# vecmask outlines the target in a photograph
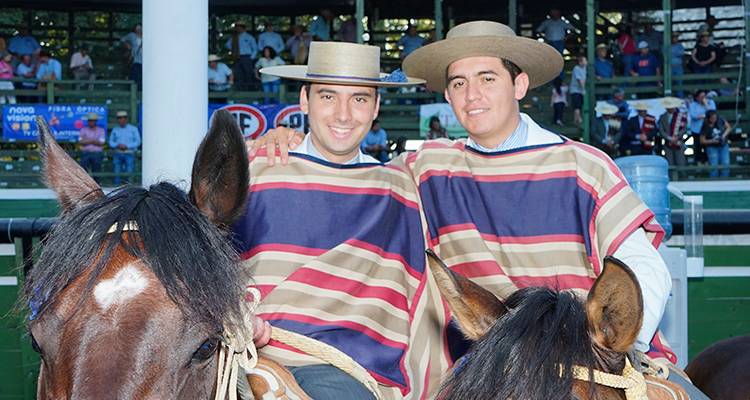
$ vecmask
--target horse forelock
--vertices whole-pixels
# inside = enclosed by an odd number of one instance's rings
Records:
[[[538,400],[570,396],[574,381],[570,372],[571,365],[595,367],[595,357],[588,331],[585,311],[580,299],[570,292],[559,292],[544,288],[528,288],[517,291],[504,302],[510,311],[499,319],[483,337],[474,344],[461,368],[448,378],[439,397],[447,399],[521,399]]]

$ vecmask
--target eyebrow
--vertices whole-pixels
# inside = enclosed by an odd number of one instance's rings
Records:
[[[337,91],[332,89],[324,88],[320,88],[316,90],[317,95],[318,94],[341,94]],[[371,92],[363,91],[361,92],[356,92],[352,93],[351,97],[367,97],[372,98],[373,96]]]
[[[491,75],[499,76],[499,75],[496,71],[492,70],[484,70],[476,73],[475,76],[479,76],[488,74]],[[448,77],[448,82],[449,84],[452,80],[459,79],[465,79],[465,77],[466,76],[458,74],[460,75],[452,75]]]

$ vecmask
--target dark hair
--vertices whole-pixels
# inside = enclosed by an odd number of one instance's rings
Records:
[[[41,50],[39,53],[39,57],[51,57],[51,54],[46,50]]]
[[[79,307],[92,291],[95,283],[118,248],[144,261],[164,287],[168,295],[185,314],[186,319],[207,323],[216,328],[231,326],[240,321],[242,316],[241,303],[243,292],[238,255],[222,232],[207,219],[188,199],[186,193],[169,183],[154,184],[148,189],[135,186],[127,186],[117,190],[102,198],[64,215],[46,239],[39,260],[30,273],[24,288],[24,304],[31,305],[32,315],[37,317],[47,311],[52,300],[75,279],[87,270],[91,271],[79,302]],[[123,233],[122,228],[133,220],[138,226],[137,234]],[[112,226],[119,227],[113,234],[108,233]]]
[[[562,78],[559,76],[553,80],[553,87],[557,95],[562,95],[562,89],[561,91],[562,82]]]
[[[462,364],[445,382],[437,398],[466,400],[511,399],[541,400],[562,398],[561,394],[571,392],[573,380],[571,369],[572,365],[593,366],[595,361],[593,344],[589,335],[584,307],[576,295],[570,292],[559,292],[546,288],[529,287],[516,292],[507,299],[506,305],[510,311],[500,318],[480,340],[475,343]]]
[[[303,82],[300,88],[300,89],[304,87],[305,89],[305,94],[308,101],[310,97],[311,87],[314,82]],[[376,96],[375,95],[375,100],[379,102],[380,100],[380,93],[377,88],[375,88],[375,92]]]
[[[274,59],[276,56],[276,52],[272,47],[268,46],[267,46],[265,47],[264,47],[262,52],[264,56],[267,48],[269,51],[269,57],[270,59]]]
[[[701,93],[705,94],[707,93],[705,89],[699,89],[694,92],[694,98],[697,98]]]
[[[517,65],[511,61],[504,58],[500,58],[500,59],[505,70],[509,72],[512,84],[515,84],[515,78],[523,72],[521,68]],[[445,75],[445,81],[448,82],[448,68],[446,68]]]
[[[440,120],[438,116],[431,116],[429,122],[429,126],[430,126],[435,122],[441,123],[440,122]]]
[[[380,123],[379,119],[375,118],[377,119],[373,119],[372,123],[372,127],[373,126],[377,124],[381,124]]]

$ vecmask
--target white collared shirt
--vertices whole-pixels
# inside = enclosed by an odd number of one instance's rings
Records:
[[[299,147],[289,153],[303,154],[314,157],[324,161],[333,163],[320,153],[315,147],[311,139],[311,135],[308,133]],[[364,154],[357,146],[357,154],[352,159],[342,165],[347,165],[367,163],[375,163],[380,164],[380,162],[371,156]]]

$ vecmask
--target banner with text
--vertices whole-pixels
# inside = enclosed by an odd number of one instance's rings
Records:
[[[38,130],[35,119],[37,115],[42,116],[47,122],[57,141],[64,142],[74,142],[78,141],[80,129],[87,125],[87,117],[89,113],[96,113],[99,117],[97,124],[107,130],[107,107],[99,105],[68,105],[64,104],[44,105],[39,104],[35,105],[24,104],[26,105],[7,105],[3,106],[2,127],[3,140],[11,142],[18,141],[36,141],[38,137]]]

